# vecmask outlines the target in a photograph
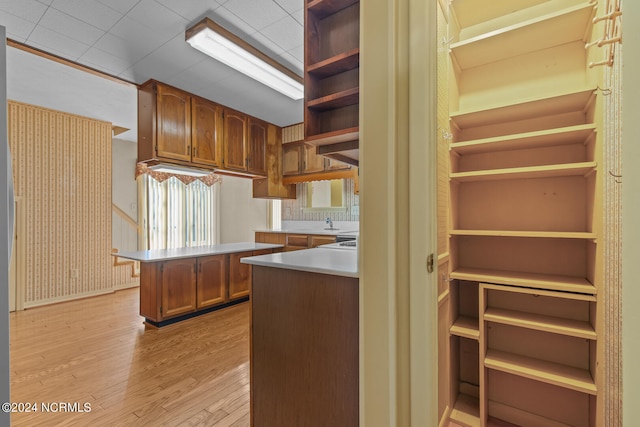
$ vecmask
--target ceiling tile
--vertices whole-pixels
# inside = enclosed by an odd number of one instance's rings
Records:
[[[140,83],[149,78],[153,78],[162,81],[168,82],[169,77],[178,74],[203,60],[205,56],[198,51],[190,47],[184,40],[184,35],[181,34],[142,59],[134,64],[132,68],[136,76],[149,76],[146,78],[136,78],[136,81]]]
[[[16,16],[0,11],[0,25],[5,26],[7,33],[7,37],[20,42],[25,42],[31,31],[35,28],[36,24],[25,20]]]
[[[303,31],[303,27],[299,23],[289,16],[287,15],[282,19],[263,29],[261,32],[267,37],[286,51],[290,50],[302,44],[304,36]]]
[[[145,44],[132,43],[130,39],[126,40],[110,33],[106,33],[101,39],[96,42],[93,46],[112,55],[126,60],[133,64],[152,52],[153,48]]]
[[[250,44],[262,52],[271,57],[274,58],[283,52],[284,52],[284,49],[260,32],[257,32],[251,35],[251,40],[247,40]]]
[[[304,62],[299,60],[288,52],[283,52],[276,60],[282,63],[290,69],[295,72],[301,76],[305,73],[303,71],[304,69]]]
[[[129,61],[115,56],[94,47],[92,47],[79,58],[78,62],[103,71],[113,75],[117,75],[127,69],[130,65]]]
[[[28,44],[37,44],[44,47],[46,51],[55,50],[64,57],[68,59],[75,60],[83,54],[90,46],[77,40],[48,29],[40,25],[35,28],[28,40]]]
[[[195,94],[200,94],[194,90],[203,88],[225,79],[236,72],[233,69],[211,58],[205,57],[206,58],[188,68],[181,71],[170,77],[167,82],[173,85],[187,90],[186,87],[192,88]]]
[[[8,13],[12,15],[21,17],[21,18],[30,22],[37,23],[46,11],[47,10],[47,6],[35,0],[3,0],[0,4],[0,10]]]
[[[246,22],[224,7],[220,7],[215,10],[209,18],[231,32],[243,38],[247,35],[253,34],[256,30]]]
[[[304,45],[301,44],[301,45],[289,50],[288,53],[294,57],[298,62],[303,63],[304,61]]]
[[[153,30],[158,33],[173,33],[174,35],[185,30],[188,24],[187,20],[154,0],[141,0],[127,15],[127,16],[148,28]]]
[[[40,3],[44,4],[48,6],[49,5],[54,1],[52,0],[36,0]]]
[[[67,38],[76,40],[87,45],[91,45],[97,41],[104,33],[104,31],[50,7],[40,20],[38,27],[44,27],[60,34],[64,34]]]
[[[195,23],[204,16],[210,16],[211,12],[219,7],[221,5],[215,0],[192,0],[188,1],[180,0],[155,0],[191,23]]]
[[[106,31],[110,29],[118,20],[122,18],[123,14],[112,9],[95,0],[54,0],[52,7],[56,9],[91,25]]]
[[[289,13],[300,10],[304,7],[304,0],[272,0]]]
[[[127,13],[141,1],[139,0],[95,0],[98,2],[114,10],[123,14]]]
[[[166,40],[159,40],[156,34],[152,31],[142,26],[137,22],[126,16],[118,22],[110,31],[111,34],[135,46],[138,52],[144,52],[143,56],[150,53],[166,42]],[[115,53],[100,45],[100,41],[96,45],[108,52],[113,54]],[[117,40],[111,40],[108,42],[114,42]]]
[[[292,13],[291,15],[300,25],[304,26],[304,9],[302,8]]]
[[[235,14],[255,29],[259,30],[268,26],[288,15],[285,11],[271,0],[228,0],[223,7]]]

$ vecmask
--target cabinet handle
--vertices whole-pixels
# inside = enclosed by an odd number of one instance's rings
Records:
[[[192,155],[193,157],[197,157],[197,146],[194,146],[192,150]]]
[[[187,153],[191,153],[191,147],[189,144],[187,147]]]

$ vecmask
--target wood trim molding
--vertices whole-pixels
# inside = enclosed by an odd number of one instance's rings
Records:
[[[15,48],[41,57],[91,74],[127,86],[137,88],[139,85],[123,79],[76,62],[28,45],[12,39],[7,38],[7,46]]]

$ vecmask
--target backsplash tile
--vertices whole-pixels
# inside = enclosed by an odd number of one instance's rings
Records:
[[[282,221],[324,221],[328,216],[332,221],[351,222],[355,222],[359,221],[359,215],[352,215],[352,206],[359,206],[359,196],[354,194],[354,179],[344,179],[343,198],[346,208],[346,212],[304,212],[302,208],[306,207],[305,202],[307,199],[307,187],[306,183],[302,183],[296,184],[296,200],[282,200]]]

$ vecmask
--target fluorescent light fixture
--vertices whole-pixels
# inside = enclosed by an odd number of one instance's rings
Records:
[[[182,175],[186,175],[196,177],[204,177],[214,172],[208,171],[204,171],[196,169],[175,165],[167,164],[157,164],[147,167],[151,170],[156,172],[176,174]]]
[[[221,62],[252,78],[293,99],[298,100],[304,98],[304,89],[302,78],[291,71],[208,18],[204,19],[186,31],[186,41],[193,47]]]

